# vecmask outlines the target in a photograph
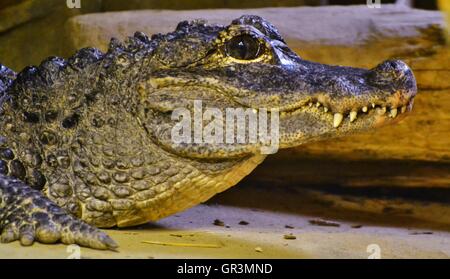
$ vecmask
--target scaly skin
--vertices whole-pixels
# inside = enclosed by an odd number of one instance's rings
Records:
[[[310,141],[346,135],[396,121],[410,111],[417,90],[413,73],[403,62],[394,60],[387,61],[370,70],[324,65],[303,60],[288,48],[276,29],[268,22],[256,16],[243,16],[227,26],[207,25],[203,21],[181,22],[173,33],[155,35],[150,39],[140,32],[123,44],[113,39],[106,55],[93,48],[82,49],[66,61],[55,57],[47,59],[38,67],[28,67],[17,75],[3,66],[0,70],[0,91],[2,95],[0,130],[0,227],[2,241],[20,240],[23,245],[30,245],[35,241],[73,243],[100,249],[113,249],[117,246],[111,239],[94,227],[130,226],[156,220],[200,203],[236,184],[256,167],[265,157],[260,151],[260,143],[192,143],[174,144],[170,133],[177,121],[171,119],[171,112],[180,107],[193,111],[193,100],[202,100],[204,107],[214,107],[223,112],[227,108],[274,109],[280,111],[280,148],[294,147]]]

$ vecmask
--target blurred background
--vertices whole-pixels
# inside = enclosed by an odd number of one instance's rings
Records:
[[[364,5],[367,0],[221,0],[217,1],[211,0],[196,0],[186,1],[164,0],[131,0],[127,1],[113,0],[1,0],[0,4],[0,61],[4,64],[17,71],[30,64],[38,64],[44,58],[53,55],[68,57],[76,50],[67,41],[65,36],[74,36],[68,32],[66,23],[68,19],[77,15],[95,13],[101,13],[117,11],[138,10],[158,10],[162,9],[171,10],[220,9],[247,9],[269,7],[292,7],[338,5]],[[437,0],[397,0],[397,5],[405,5],[421,9],[438,10]],[[80,3],[80,8],[68,9],[67,2]],[[393,3],[396,0],[382,0],[382,5]]]
[[[79,1],[43,0],[1,0],[0,5],[0,62],[18,72],[27,65],[37,65],[48,56],[70,57],[78,48],[93,46],[106,52],[110,37],[126,38],[138,30],[149,34],[172,31],[178,22],[185,19],[205,18],[211,22],[226,24],[243,14],[257,14],[266,18],[279,28],[289,45],[303,58],[323,63],[372,68],[384,59],[395,58],[403,59],[413,68],[420,89],[412,115],[398,125],[385,127],[372,132],[326,142],[313,143],[271,156],[237,187],[218,196],[210,202],[262,208],[273,206],[286,211],[311,211],[337,215],[358,212],[387,216],[400,216],[413,220],[448,226],[450,222],[450,54],[446,39],[446,17],[450,9],[448,0],[381,0],[381,8],[368,8],[366,0],[199,0],[184,1],[164,0],[80,0],[81,7],[68,7],[67,2],[75,3]],[[251,200],[245,199],[247,192],[255,198]],[[269,202],[278,196],[278,203]]]

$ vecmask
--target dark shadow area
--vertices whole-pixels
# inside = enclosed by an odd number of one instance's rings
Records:
[[[439,162],[389,160],[361,161],[343,161],[332,159],[281,160],[276,156],[270,157],[253,172],[236,186],[210,200],[209,204],[218,204],[295,214],[304,215],[363,223],[403,227],[432,228],[445,231],[450,231],[450,226],[447,219],[439,219],[439,215],[445,215],[450,208],[450,189],[448,188],[449,164]],[[442,187],[429,187],[429,185],[420,185],[421,181],[431,181],[439,178]],[[409,178],[414,179],[420,176],[412,187],[405,186],[404,180]],[[395,181],[399,181],[400,176],[402,184],[395,185]],[[432,210],[436,210],[433,215]]]
[[[407,159],[403,160],[395,159],[345,160],[346,159],[306,156],[301,159],[300,155],[290,156],[288,150],[283,150],[278,154],[270,156],[247,177],[246,181],[262,183],[268,182],[272,185],[298,185],[302,187],[315,187],[326,185],[338,185],[343,186],[365,188],[375,195],[377,190],[369,190],[373,187],[380,187],[380,194],[391,191],[398,193],[406,191],[419,191],[418,196],[419,200],[442,201],[450,201],[449,198],[440,197],[440,194],[448,194],[450,183],[450,163],[445,161],[430,161]],[[416,189],[422,189],[430,192],[429,197]],[[404,195],[415,195],[412,193],[404,193]],[[430,190],[435,189],[435,194]]]
[[[318,218],[329,219],[345,222],[353,222],[362,226],[369,226],[373,225],[414,229],[431,229],[450,232],[450,226],[446,224],[434,222],[431,220],[422,220],[410,215],[408,216],[411,212],[400,212],[394,208],[385,207],[385,209],[379,212],[367,212],[340,207],[332,202],[320,199],[317,195],[307,191],[299,190],[295,190],[291,188],[270,188],[242,183],[223,193],[217,195],[207,202],[210,206],[215,204],[247,208],[257,211],[261,210],[292,214],[296,215],[309,216],[311,220]]]

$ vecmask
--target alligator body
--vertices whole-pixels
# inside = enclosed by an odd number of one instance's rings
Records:
[[[27,67],[17,75],[2,65],[0,69],[1,114],[0,127],[0,229],[3,243],[18,240],[24,245],[30,245],[35,241],[73,243],[100,249],[113,249],[118,246],[107,235],[96,228],[125,227],[159,219],[202,202],[236,184],[256,167],[267,156],[260,152],[261,143],[211,143],[187,142],[176,144],[172,141],[171,132],[176,122],[171,115],[178,108],[194,111],[193,100],[201,100],[204,106],[224,111],[228,108],[251,108],[253,112],[265,109],[279,112],[279,148],[288,148],[315,140],[341,136],[397,121],[410,111],[417,90],[414,76],[406,64],[397,60],[384,61],[371,70],[319,64],[303,60],[288,48],[278,31],[268,22],[258,16],[241,16],[228,26],[208,25],[204,21],[181,22],[173,33],[155,35],[150,38],[138,32],[124,43],[112,39],[107,54],[93,48],[82,49],[67,60],[55,57],[48,58],[37,67]]]

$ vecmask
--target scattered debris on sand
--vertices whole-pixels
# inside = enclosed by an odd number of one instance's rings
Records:
[[[290,225],[285,225],[284,227],[288,229],[294,229],[294,227]]]
[[[194,234],[190,233],[192,234],[187,233],[187,234],[176,233],[172,233],[168,235],[174,237],[180,237],[178,238],[185,237],[193,237],[196,235]]]
[[[295,240],[296,238],[296,236],[291,233],[290,234],[286,234],[284,235],[284,239],[291,240]]]
[[[225,226],[225,223],[222,221],[218,219],[215,219],[213,223],[213,225],[218,226]]]
[[[256,247],[255,250],[257,252],[262,253],[263,251],[264,250],[260,247]]]
[[[351,228],[357,229],[362,228],[362,225],[352,225]]]
[[[430,235],[434,233],[430,231],[424,231],[422,232],[411,232],[410,235]]]
[[[221,248],[222,246],[215,244],[195,243],[182,243],[170,242],[150,241],[142,241],[142,243],[149,244],[159,245],[166,246],[188,247],[203,248]]]
[[[325,220],[321,219],[313,219],[308,222],[312,225],[323,226],[340,227],[340,224],[335,222]]]
[[[237,224],[242,225],[248,225],[249,223],[249,222],[242,220]]]

